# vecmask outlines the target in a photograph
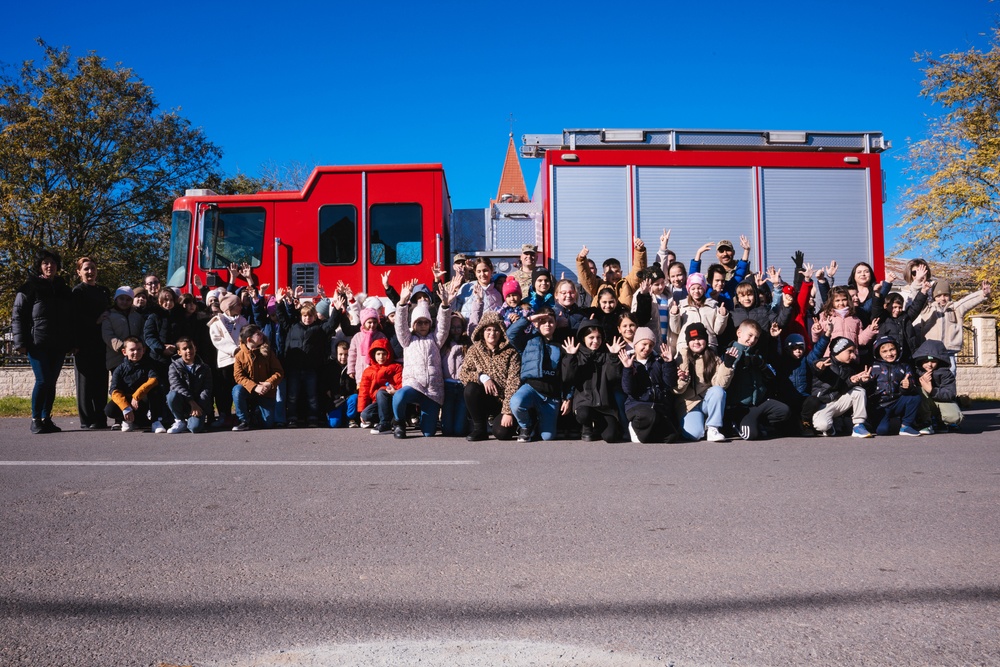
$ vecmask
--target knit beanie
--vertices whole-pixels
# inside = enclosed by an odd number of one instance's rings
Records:
[[[938,279],[935,284],[933,292],[933,297],[936,297],[940,295],[951,295],[951,290],[950,285],[948,281],[944,279]]]
[[[633,340],[633,347],[643,340],[647,340],[655,344],[656,338],[654,333],[649,327],[640,327],[636,329]]]
[[[845,337],[835,337],[830,345],[830,352],[831,356],[835,356],[847,349],[855,346],[854,342]]]
[[[364,300],[363,305],[362,303],[363,308],[372,309],[377,311],[383,307],[383,302],[379,297],[373,296],[369,296]]]
[[[509,276],[503,284],[502,294],[505,300],[510,294],[517,294],[520,298],[522,295],[520,284],[514,276]]]
[[[372,319],[379,320],[379,316],[377,311],[372,308],[363,308],[360,313],[360,323],[363,325],[367,320]]]
[[[805,340],[803,336],[796,333],[792,333],[785,337],[784,341],[785,347],[805,346]]]
[[[689,325],[684,329],[685,339],[688,343],[694,340],[699,340],[708,341],[708,336],[706,327],[700,321]]]
[[[551,282],[551,272],[547,268],[543,267],[537,267],[532,271],[531,280],[533,285],[539,276],[543,275],[548,276]]]
[[[418,320],[425,319],[433,323],[433,319],[431,316],[431,312],[427,301],[421,301],[412,308],[410,326],[411,331],[413,331],[414,326]]]
[[[699,273],[693,273],[688,276],[686,284],[688,290],[694,284],[700,284],[703,288],[707,288],[707,282],[703,274]]]
[[[227,294],[221,298],[219,304],[220,308],[223,313],[228,313],[240,300],[238,296],[234,294]]]
[[[121,286],[115,291],[114,298],[116,299],[120,296],[127,296],[133,299],[134,293],[130,286]]]

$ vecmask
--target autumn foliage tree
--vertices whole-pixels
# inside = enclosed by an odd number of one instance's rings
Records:
[[[925,64],[921,94],[943,108],[944,114],[932,120],[927,138],[911,144],[908,155],[911,186],[904,192],[904,216],[899,225],[905,229],[902,239],[907,248],[940,255],[975,268],[976,280],[993,279],[1000,270],[1000,105],[1000,28],[994,28],[990,51],[984,52],[974,49],[935,57],[925,54],[917,59]]]
[[[132,70],[119,64],[111,66],[95,53],[73,59],[67,48],[57,49],[38,41],[45,55],[41,64],[26,60],[15,74],[7,69],[0,76],[0,295],[0,312],[6,320],[15,290],[24,279],[34,253],[43,246],[61,252],[67,269],[78,256],[89,255],[99,263],[101,282],[113,288],[122,283],[136,284],[145,270],[164,270],[167,250],[163,243],[163,219],[167,219],[177,184],[206,182],[214,175],[222,152],[175,110],[160,110],[151,90]]]

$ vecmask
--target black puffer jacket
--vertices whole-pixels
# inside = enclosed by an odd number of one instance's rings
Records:
[[[598,350],[591,350],[584,345],[583,338],[590,329],[601,329],[601,324],[592,320],[586,320],[579,325],[576,332],[576,342],[581,346],[576,354],[565,354],[561,360],[563,377],[574,387],[572,405],[574,410],[580,407],[603,408],[616,411],[615,391],[621,391],[622,381],[622,367],[617,355],[612,355],[603,342]]]
[[[15,348],[41,349],[62,353],[71,347],[73,326],[72,319],[72,294],[70,288],[62,278],[58,276],[51,280],[39,277],[32,277],[19,289],[15,297],[13,309],[12,330]]]

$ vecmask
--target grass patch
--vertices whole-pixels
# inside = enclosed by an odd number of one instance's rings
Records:
[[[8,396],[6,397],[0,397],[0,417],[18,417],[31,418],[31,402],[29,398]],[[77,410],[76,399],[73,397],[56,397],[53,408],[53,417],[77,416]]]

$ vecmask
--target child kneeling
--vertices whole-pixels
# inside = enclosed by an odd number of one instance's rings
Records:
[[[282,366],[257,325],[246,325],[240,332],[240,349],[234,356],[234,365],[233,369],[235,384],[232,391],[233,398],[239,423],[233,427],[232,431],[245,431],[250,429],[251,409],[259,410],[264,426],[268,428],[273,427],[277,388],[283,376]]]
[[[205,431],[206,415],[211,414],[213,397],[212,369],[198,358],[196,346],[190,338],[185,336],[178,339],[176,345],[179,358],[173,360],[168,368],[170,390],[167,395],[167,405],[175,420],[167,432],[173,434],[186,432],[200,433]]]

